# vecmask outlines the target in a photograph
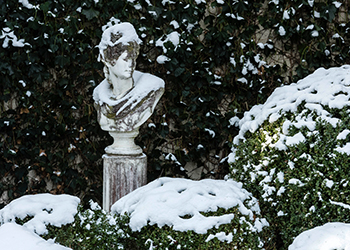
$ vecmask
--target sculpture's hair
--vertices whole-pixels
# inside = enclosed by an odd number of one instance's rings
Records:
[[[112,46],[107,45],[107,48],[103,51],[104,55],[104,61],[108,62],[112,64],[113,64],[113,60],[117,60],[119,57],[123,52],[127,51],[128,54],[128,58],[131,58],[136,59],[139,53],[140,45],[135,41],[131,41],[126,45],[122,43],[118,43]],[[114,43],[120,39],[123,36],[119,33],[115,34],[111,34],[111,42]]]

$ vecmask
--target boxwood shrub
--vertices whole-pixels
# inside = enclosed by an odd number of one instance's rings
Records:
[[[261,236],[268,228],[268,222],[260,214],[260,209],[256,198],[252,197],[251,193],[242,188],[242,184],[231,180],[216,180],[206,179],[199,181],[193,181],[187,179],[162,177],[136,190],[117,201],[111,208],[112,213],[121,216],[125,215],[130,218],[129,223],[128,241],[133,245],[128,245],[128,249],[243,249],[263,249],[264,245]]]
[[[60,227],[48,226],[49,233],[44,238],[55,238],[56,242],[76,250],[85,249],[211,249],[264,249],[263,234],[267,234],[268,222],[260,214],[260,210],[257,200],[248,192],[242,188],[242,184],[233,181],[215,180],[203,180],[199,182],[189,180],[172,178],[160,178],[120,199],[112,207],[112,213],[106,213],[95,202],[90,202],[91,208],[85,209],[80,205],[74,222]]]
[[[328,222],[349,222],[350,218],[348,209],[350,202],[348,185],[350,180],[348,172],[350,149],[350,119],[349,115],[350,67],[346,65],[339,68],[321,69],[294,84],[277,88],[264,104],[255,106],[248,112],[244,116],[240,123],[240,133],[234,140],[233,152],[229,155],[231,167],[231,177],[244,183],[244,187],[259,199],[260,206],[263,215],[269,220],[272,233],[270,240],[269,249],[286,249],[295,237],[303,231]]]

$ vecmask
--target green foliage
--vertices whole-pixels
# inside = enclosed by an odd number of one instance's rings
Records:
[[[110,1],[36,0],[28,1],[35,7],[29,8],[16,0],[10,0],[0,4],[0,55],[2,59],[0,63],[0,177],[0,196],[5,190],[10,200],[23,194],[40,192],[65,193],[77,195],[86,202],[91,199],[101,200],[102,167],[101,160],[104,147],[110,144],[111,139],[98,125],[91,97],[93,89],[103,78],[102,63],[97,62],[97,46],[102,34],[101,27],[108,23],[112,17],[133,24],[143,42],[137,68],[161,77],[166,81],[166,91],[154,115],[141,130],[137,143],[142,146],[148,157],[148,174],[150,181],[162,175],[189,177],[191,173],[186,172],[186,164],[190,162],[203,169],[201,177],[222,178],[228,171],[228,165],[222,160],[228,153],[231,147],[228,143],[237,132],[237,128],[229,125],[229,119],[244,112],[257,103],[263,102],[275,87],[301,78],[321,66],[325,67],[339,65],[349,62],[349,2],[343,1],[340,7],[332,0],[314,1],[311,7],[307,1],[298,0],[262,1],[214,1],[210,4],[199,0],[164,1],[142,0],[128,1],[124,0]],[[163,46],[157,46],[157,41],[176,31],[179,35],[179,45],[167,40]],[[172,59],[161,64],[156,60],[160,54]],[[165,157],[170,151],[179,160],[175,163]],[[280,25],[284,27],[285,35],[279,32]],[[11,31],[17,39],[9,39]],[[24,47],[17,47],[19,39]]]
[[[104,250],[115,249],[125,249],[124,246],[127,236],[122,228],[126,226],[125,225],[127,218],[121,217],[118,218],[109,214],[102,210],[97,204],[90,201],[91,209],[85,209],[81,206],[78,207],[78,213],[75,217],[75,221],[71,224],[65,225],[59,228],[52,226],[48,226],[49,233],[43,237],[49,239],[54,238],[57,243],[77,250],[100,249]]]
[[[142,228],[140,232],[130,232],[127,234],[131,237],[128,240],[130,245],[128,245],[127,249],[203,249],[262,249],[264,245],[259,236],[260,234],[253,229],[252,229],[254,222],[250,220],[248,216],[243,216],[236,207],[227,210],[220,208],[214,212],[201,213],[205,216],[220,216],[226,214],[233,214],[235,215],[231,222],[209,230],[204,234],[199,234],[193,231],[177,231],[168,226],[158,227],[158,225],[148,225]],[[228,237],[225,239],[220,240],[216,237],[209,237],[217,234],[221,234]],[[233,238],[229,238],[231,234]]]
[[[272,235],[268,249],[287,249],[295,237],[305,230],[331,222],[350,222],[348,210],[344,204],[350,204],[348,185],[350,180],[346,170],[349,164],[348,154],[339,152],[339,148],[344,147],[349,140],[349,136],[343,139],[338,137],[340,133],[350,128],[348,107],[341,109],[331,109],[324,107],[330,114],[329,116],[340,119],[336,126],[323,119],[314,111],[308,110],[303,102],[296,113],[283,113],[280,119],[272,123],[265,121],[255,133],[246,133],[244,142],[240,142],[235,151],[236,159],[231,167],[233,172],[232,177],[244,183],[244,187],[251,192],[258,199],[262,213],[270,223],[270,227]],[[282,125],[287,121],[295,122],[302,118],[311,118],[315,123],[315,129],[311,129],[306,125],[299,127],[293,125],[288,128],[288,136],[292,137],[300,132],[306,139],[295,144],[287,146],[287,150],[282,150],[275,146],[281,137]]]

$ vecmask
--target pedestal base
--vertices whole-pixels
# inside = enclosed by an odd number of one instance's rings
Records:
[[[109,134],[113,137],[114,141],[113,144],[105,148],[105,152],[110,155],[137,155],[142,154],[142,150],[140,146],[136,145],[134,141],[135,137],[139,134],[139,130],[138,128],[134,130],[126,132],[116,131],[109,131]]]
[[[144,154],[131,156],[129,155],[109,155],[105,154],[103,157],[103,209],[108,212],[110,211],[110,208],[117,200],[141,186],[147,184],[147,156]]]

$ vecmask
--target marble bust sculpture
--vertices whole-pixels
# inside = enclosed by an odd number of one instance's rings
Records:
[[[153,75],[135,70],[137,58],[141,42],[133,26],[129,23],[120,23],[106,29],[103,33],[101,41],[98,46],[100,51],[98,60],[104,62],[104,69],[105,79],[94,89],[93,96],[98,116],[98,121],[102,129],[109,132],[114,139],[114,143],[105,149],[107,154],[118,155],[135,155],[142,154],[142,149],[134,143],[134,138],[139,134],[139,128],[152,114],[159,100],[164,92],[164,81]]]

